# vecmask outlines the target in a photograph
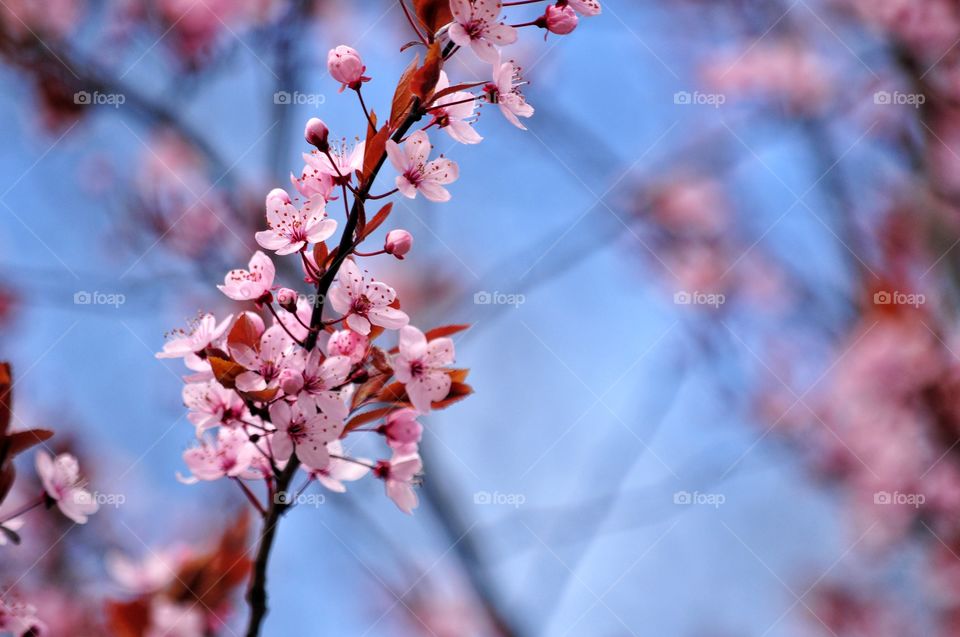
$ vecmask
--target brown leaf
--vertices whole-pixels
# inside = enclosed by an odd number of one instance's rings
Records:
[[[453,20],[453,16],[450,8],[449,0],[413,0],[415,12],[422,25],[425,27],[432,41],[433,35],[441,28]]]
[[[9,444],[9,457],[11,458],[28,449],[47,440],[53,436],[54,432],[44,429],[33,429],[30,430],[12,433],[7,437]]]
[[[215,549],[208,554],[197,556],[181,567],[174,582],[168,588],[166,594],[178,602],[192,604],[196,603],[204,608],[215,609],[228,602],[233,593],[233,589],[245,581],[252,563],[249,558],[247,548],[249,528],[249,516],[244,512],[223,533]]]
[[[1,504],[13,485],[15,478],[15,469],[13,463],[8,461],[9,462],[0,462],[0,504]]]
[[[353,410],[364,404],[370,398],[378,394],[390,378],[390,374],[379,374],[371,377],[361,385],[355,392],[351,404]]]
[[[419,54],[417,54],[414,59],[401,76],[393,97],[390,119],[390,125],[395,128],[406,116],[411,104],[413,98],[413,94],[410,87],[414,75],[419,67]]]
[[[455,382],[464,383],[469,374],[470,369],[451,369],[446,371],[447,372],[452,381]]]
[[[384,374],[392,374],[392,368],[389,363],[389,359],[387,353],[381,348],[375,346],[370,348],[370,362],[377,370]]]
[[[279,392],[279,387],[257,391],[242,392],[244,396],[248,397],[252,400],[260,402],[268,402],[274,399]]]
[[[208,356],[207,359],[211,366],[212,371],[217,381],[227,389],[234,389],[236,377],[247,370],[244,367],[233,361],[215,356]]]
[[[388,217],[392,210],[393,204],[391,201],[381,208],[376,214],[366,225],[363,238],[365,238],[374,232]]]
[[[386,144],[390,135],[390,127],[386,124],[372,139],[368,139],[365,150],[363,173],[363,179],[365,180],[370,177],[382,158],[385,151]]]
[[[435,339],[435,338],[448,337],[469,329],[472,325],[468,324],[451,324],[453,325],[440,326],[429,330],[425,335],[428,341]]]
[[[316,244],[315,245],[313,251],[314,260],[319,268],[324,268],[328,254],[328,249],[325,243],[321,242]]]
[[[348,433],[361,426],[375,421],[385,416],[395,409],[391,406],[376,409],[360,414],[349,420],[346,424],[340,438],[345,437]]]
[[[246,313],[241,313],[229,331],[227,340],[229,347],[233,348],[239,346],[244,346],[254,350],[259,350],[260,335],[257,326],[254,322]]]
[[[438,401],[432,403],[432,408],[436,410],[442,410],[464,399],[475,392],[471,386],[460,382],[454,382],[451,387],[450,391],[445,399]]]
[[[150,601],[148,597],[143,597],[127,602],[108,600],[105,605],[106,622],[111,637],[142,637],[151,624],[150,609]]]
[[[434,90],[439,80],[443,59],[439,42],[434,42],[429,48],[423,66],[415,73],[411,83],[411,92],[418,97],[424,102],[426,102]]]
[[[380,391],[376,398],[378,402],[409,403],[409,399],[407,397],[404,384],[399,382],[395,382]]]

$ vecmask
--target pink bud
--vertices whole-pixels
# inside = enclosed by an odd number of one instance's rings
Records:
[[[388,415],[384,423],[379,429],[382,434],[386,436],[388,444],[393,448],[404,454],[416,453],[416,446],[422,435],[422,425],[416,420],[418,413],[411,409],[401,409],[392,412]]]
[[[281,307],[289,312],[296,312],[298,296],[297,292],[289,288],[282,287],[276,293],[276,298],[277,302]]]
[[[565,35],[574,31],[578,25],[579,19],[575,10],[570,5],[558,6],[551,5],[547,7],[540,26],[557,35]]]
[[[401,229],[390,230],[386,236],[384,248],[385,252],[394,256],[398,259],[402,260],[407,253],[411,250],[413,242],[413,237],[408,231]]]
[[[268,193],[266,197],[266,205],[269,209],[272,200],[278,200],[284,204],[290,203],[291,199],[288,193],[283,188],[275,188]]]
[[[337,331],[330,335],[327,347],[328,355],[335,356],[339,355],[348,357],[353,364],[357,364],[365,357],[368,345],[368,340],[365,336],[348,329]]]
[[[328,128],[321,119],[314,117],[308,120],[305,127],[304,136],[306,141],[310,144],[316,147],[322,152],[329,150],[329,144],[328,142],[329,132]]]
[[[362,83],[371,79],[363,75],[366,69],[358,52],[349,46],[341,45],[330,51],[328,55],[328,71],[334,79],[342,84],[341,93],[346,86],[355,90],[359,88]]]

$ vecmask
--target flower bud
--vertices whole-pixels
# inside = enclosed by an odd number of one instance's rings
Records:
[[[368,339],[364,336],[347,328],[346,330],[339,330],[330,335],[327,346],[328,355],[333,356],[345,356],[349,358],[352,364],[356,364],[362,361],[366,355],[368,344]]]
[[[305,127],[304,137],[308,143],[314,146],[323,153],[329,150],[329,144],[328,140],[329,134],[329,130],[323,121],[319,118],[313,117],[308,120]]]
[[[343,85],[340,90],[342,92],[344,88],[359,89],[360,85],[370,79],[363,75],[366,69],[358,52],[349,46],[341,45],[329,51],[327,64],[330,75]]]
[[[538,23],[538,25],[552,33],[559,35],[565,35],[574,31],[578,25],[579,19],[575,10],[569,5],[560,6],[550,5]]]
[[[272,200],[278,200],[284,204],[291,203],[291,199],[288,193],[283,188],[275,188],[269,192],[266,197],[266,205],[269,209]]]
[[[390,230],[386,236],[384,248],[385,252],[394,256],[401,261],[412,247],[413,241],[413,237],[408,231],[401,229]]]
[[[281,308],[289,312],[294,313],[297,311],[297,305],[298,295],[296,291],[289,288],[282,287],[276,293],[276,299]]]

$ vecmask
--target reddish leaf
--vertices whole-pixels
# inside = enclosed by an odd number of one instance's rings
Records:
[[[368,138],[365,150],[363,173],[363,179],[365,180],[370,177],[382,158],[385,151],[386,144],[390,135],[390,125],[385,125],[382,129],[371,138]]]
[[[221,537],[216,548],[210,553],[197,556],[181,567],[175,579],[166,592],[167,596],[182,603],[197,604],[202,607],[216,609],[229,601],[235,588],[245,582],[247,575],[252,564],[247,547],[249,528],[249,516],[243,512],[235,522],[226,528]]]
[[[356,416],[347,422],[340,437],[345,437],[348,433],[361,426],[375,421],[385,416],[389,413],[394,410],[394,407],[383,407],[360,414]]]
[[[454,382],[446,398],[441,401],[432,402],[432,408],[436,410],[444,409],[464,399],[474,392],[471,386],[460,382]]]
[[[321,242],[314,245],[313,254],[314,260],[319,268],[324,268],[324,265],[328,256],[328,249],[325,243]]]
[[[3,361],[0,365],[0,439],[4,436],[8,430],[10,425],[12,410],[12,371],[9,363]]]
[[[468,324],[453,324],[430,329],[425,335],[428,341],[435,339],[435,338],[448,337],[469,329],[472,325]]]
[[[142,597],[132,601],[126,602],[107,600],[105,607],[106,622],[109,629],[109,634],[113,637],[142,637],[151,624],[150,609],[150,601],[148,597]]]
[[[435,33],[441,28],[452,21],[453,17],[450,7],[449,0],[413,0],[415,12],[422,25],[425,27],[432,40]]]
[[[54,432],[44,429],[33,429],[31,430],[12,433],[7,438],[9,445],[9,457],[11,458],[28,449],[47,440],[53,436]]]
[[[392,374],[392,368],[389,363],[389,359],[387,353],[380,348],[373,346],[370,351],[370,362],[378,371],[384,374]]]
[[[227,342],[230,347],[244,346],[259,351],[260,334],[257,326],[254,322],[246,313],[242,313],[237,319],[228,334]]]
[[[371,397],[378,394],[389,379],[390,374],[378,374],[370,378],[362,384],[355,392],[352,401],[352,409],[356,409],[367,401]]]
[[[381,208],[376,214],[366,225],[363,237],[364,239],[371,234],[385,221],[392,211],[393,204],[391,201]]]
[[[12,462],[0,462],[0,502],[1,504],[12,487],[15,479],[15,469]]]
[[[467,378],[469,374],[470,369],[451,369],[447,372],[453,383],[463,383]]]
[[[252,400],[260,402],[268,402],[274,399],[279,392],[279,388],[274,388],[258,391],[242,392],[243,395],[248,397]]]
[[[421,101],[426,102],[434,90],[439,80],[443,59],[439,42],[433,42],[428,50],[423,66],[417,70],[411,82],[411,92],[415,95],[419,97]]]
[[[409,404],[409,400],[407,397],[404,384],[399,382],[395,382],[381,390],[376,398],[378,402],[397,403],[405,403]]]
[[[211,366],[212,371],[217,381],[227,389],[235,389],[235,378],[247,369],[233,361],[215,356],[208,356],[207,359]]]
[[[417,54],[414,59],[401,76],[393,97],[390,119],[390,125],[395,128],[406,116],[411,104],[413,98],[413,94],[410,87],[414,75],[419,67],[419,54]]]

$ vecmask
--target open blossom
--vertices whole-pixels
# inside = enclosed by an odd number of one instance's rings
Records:
[[[225,388],[215,380],[199,383],[192,383],[185,385],[182,391],[182,398],[185,405],[189,409],[188,418],[195,427],[198,436],[208,429],[218,426],[234,426],[246,415],[246,407],[241,397],[235,392]]]
[[[327,346],[327,351],[330,356],[346,356],[352,364],[356,364],[362,361],[366,355],[369,343],[367,337],[347,328],[346,330],[339,330],[330,335]]]
[[[231,345],[230,351],[235,361],[248,370],[237,376],[235,382],[238,390],[248,392],[272,389],[278,386],[281,373],[290,364],[293,351],[293,342],[280,325],[274,325],[264,331],[260,338],[259,350],[241,344]]]
[[[378,430],[387,438],[387,443],[397,454],[406,455],[416,454],[423,430],[422,425],[417,421],[418,413],[412,409],[400,409],[390,413]]]
[[[410,514],[418,505],[418,498],[414,489],[415,480],[417,475],[422,469],[422,461],[418,455],[408,456],[402,456],[395,454],[390,461],[383,460],[378,462],[373,472],[376,477],[384,480],[386,493],[389,498],[394,502],[401,511]]]
[[[597,0],[564,0],[565,4],[569,6],[582,15],[587,16],[595,16],[600,14],[602,10],[601,3]]]
[[[269,409],[271,420],[277,431],[271,436],[271,447],[276,458],[281,461],[287,461],[295,451],[303,465],[311,469],[324,469],[330,460],[326,444],[338,438],[343,426],[343,421],[317,411],[313,401],[301,396],[292,406],[283,400],[272,403]]]
[[[165,343],[162,351],[156,354],[156,358],[177,358],[186,356],[203,350],[224,333],[232,321],[233,315],[229,316],[218,324],[214,315],[208,313],[203,316],[193,327],[189,333],[174,337]]]
[[[443,186],[456,180],[460,174],[457,164],[451,160],[442,157],[428,162],[431,146],[427,133],[421,130],[412,134],[405,143],[402,150],[398,144],[392,140],[387,141],[386,150],[391,163],[400,174],[396,180],[397,187],[404,196],[413,199],[419,190],[428,199],[435,202],[444,202],[450,200],[450,194]]]
[[[329,73],[334,79],[342,84],[340,92],[348,87],[355,90],[359,89],[362,83],[370,80],[371,78],[364,76],[366,69],[358,52],[349,46],[341,45],[329,51],[327,63]]]
[[[308,165],[323,174],[330,175],[335,185],[344,185],[349,183],[354,172],[362,170],[365,152],[365,142],[360,142],[350,148],[345,139],[341,144],[330,147],[329,154],[316,151],[303,154],[303,158]]]
[[[454,20],[449,27],[450,39],[459,46],[470,47],[481,60],[494,64],[498,62],[499,52],[497,47],[514,43],[518,37],[516,29],[499,21],[502,5],[500,0],[451,0],[450,5]]]
[[[333,190],[335,186],[333,176],[316,168],[309,164],[305,164],[298,179],[292,172],[290,176],[291,183],[298,193],[304,197],[309,199],[315,196],[320,196],[326,201],[330,201],[335,198],[333,195]]]
[[[478,104],[475,96],[471,93],[464,91],[458,91],[439,98],[434,101],[430,111],[434,118],[434,122],[454,140],[464,144],[478,144],[484,139],[474,129],[472,125]],[[436,94],[450,88],[449,79],[445,71],[441,71],[439,80],[435,89]]]
[[[310,475],[328,490],[339,493],[345,492],[346,488],[343,482],[348,481],[355,481],[365,476],[371,470],[365,465],[370,461],[364,458],[356,458],[352,461],[333,456],[344,456],[341,440],[334,440],[327,444],[328,453],[331,457],[327,466],[321,469],[311,471]]]
[[[392,364],[398,381],[405,384],[407,394],[415,408],[422,413],[430,411],[432,402],[444,399],[450,391],[451,379],[443,368],[454,362],[454,345],[452,339],[445,337],[434,339],[428,343],[424,333],[412,326],[404,326],[399,332],[399,353],[394,356]]]
[[[525,131],[525,126],[519,121],[519,117],[529,118],[535,113],[534,108],[528,104],[518,87],[524,84],[520,77],[520,69],[512,60],[494,65],[493,82],[484,88],[489,102],[498,105],[502,113],[511,124]]]
[[[401,328],[409,322],[409,318],[403,311],[390,306],[397,299],[395,290],[384,283],[372,280],[368,281],[359,268],[351,259],[347,259],[342,264],[338,273],[337,285],[330,290],[329,299],[334,310],[346,316],[346,323],[353,330],[364,336],[370,334],[371,324],[392,330]]]
[[[146,593],[159,590],[173,581],[179,568],[190,556],[190,551],[185,547],[181,546],[166,550],[156,551],[151,550],[142,560],[136,561],[119,552],[111,552],[107,554],[104,564],[109,575],[118,583],[128,590],[138,593]]]
[[[86,523],[88,516],[96,512],[99,507],[91,493],[83,487],[80,477],[79,466],[75,457],[69,453],[60,454],[55,459],[43,451],[38,451],[36,457],[36,469],[46,493],[57,505],[63,514],[78,524]]]
[[[241,428],[219,428],[215,441],[205,438],[200,442],[199,446],[189,449],[182,454],[184,461],[193,476],[181,479],[182,482],[190,484],[202,480],[208,481],[220,479],[226,476],[237,477],[244,473],[250,466],[258,452],[246,433]]]
[[[333,235],[337,227],[337,222],[327,217],[325,209],[326,201],[319,193],[307,200],[301,208],[297,208],[294,204],[279,197],[268,199],[266,213],[270,230],[256,232],[255,238],[259,245],[266,249],[273,250],[279,255],[287,255],[301,250],[311,243],[320,243]]]
[[[0,634],[10,634],[16,637],[33,637],[46,634],[48,628],[37,616],[36,608],[31,605],[6,601],[0,598]]]
[[[269,291],[273,284],[275,273],[275,267],[272,261],[262,252],[258,250],[249,261],[249,270],[239,269],[231,270],[225,277],[224,285],[217,286],[225,295],[234,300],[238,301],[257,300]]]
[[[342,420],[348,416],[349,410],[342,390],[338,389],[345,384],[352,367],[351,360],[344,356],[332,356],[325,358],[319,349],[314,349],[307,356],[305,350],[299,349],[289,370],[296,372],[282,383],[282,388],[287,395],[299,394],[308,401],[313,402],[316,407],[335,419]]]

